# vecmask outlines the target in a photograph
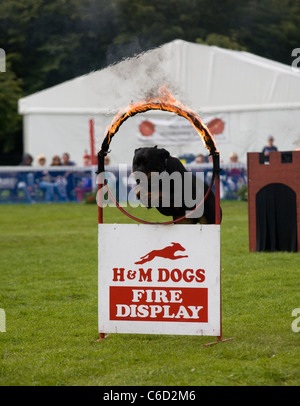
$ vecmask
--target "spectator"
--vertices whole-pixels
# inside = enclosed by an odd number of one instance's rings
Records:
[[[204,155],[200,153],[200,154],[197,155],[192,163],[198,164],[207,163],[207,159]]]
[[[68,200],[75,200],[75,196],[74,198],[72,191],[73,192],[75,188],[75,183],[74,174],[71,172],[69,171],[64,174],[64,175],[66,182],[66,192]],[[70,154],[65,152],[62,156],[63,165],[66,166],[74,166],[76,165],[75,162],[71,161],[70,158]]]
[[[75,162],[74,162],[70,160],[70,154],[68,153],[64,153],[62,156],[62,164],[65,166],[72,166],[76,165]]]
[[[34,192],[34,176],[32,172],[19,172],[17,176],[18,181],[17,182],[16,186],[17,190],[21,190],[24,194],[27,202],[30,203],[35,203],[34,198],[33,200]],[[23,156],[22,160],[19,165],[20,166],[32,166],[33,158],[30,154],[26,153]]]
[[[263,148],[262,152],[264,155],[265,162],[269,162],[269,156],[270,152],[279,150],[278,149],[274,144],[274,138],[271,134],[268,138],[268,142],[266,146]]]
[[[61,166],[61,160],[59,156],[58,155],[54,155],[56,156],[53,156],[51,164],[51,166]]]
[[[244,175],[245,177],[244,170],[240,165],[239,161],[238,154],[234,152],[232,152],[229,157],[230,161],[229,164],[230,164],[225,181],[225,184],[226,182],[230,191],[236,192],[245,182]]]
[[[42,171],[37,171],[35,174],[35,183],[38,188],[44,192],[45,192],[45,202],[49,202],[53,200],[54,190],[54,185],[52,181],[51,177],[48,171],[46,170],[40,170]],[[41,167],[45,166],[46,162],[46,160],[45,156],[41,154],[37,158],[38,165]]]
[[[77,201],[81,202],[84,198],[84,195],[87,193],[91,193],[93,190],[92,180],[90,175],[85,177],[84,177],[80,183],[75,187],[76,197]],[[107,156],[105,156],[104,159],[104,164],[105,166],[109,166],[110,164],[110,158]],[[86,153],[86,159],[90,158],[89,157]],[[108,175],[109,177],[109,172]]]
[[[87,176],[88,177],[84,177],[83,179],[75,189],[77,201],[81,202],[83,200],[85,192],[86,193],[90,193],[92,190],[92,182],[91,177]]]
[[[234,164],[239,163],[238,154],[234,152],[233,151],[230,155],[230,164]]]
[[[66,197],[64,191],[64,186],[65,185],[61,186],[61,179],[63,172],[59,171],[50,172],[47,170],[36,171],[35,181],[36,185],[43,191],[45,192],[45,201],[49,202],[54,200],[55,193],[58,197],[59,201],[65,201]],[[38,162],[41,167],[45,166],[46,160],[45,155],[38,155]],[[52,160],[52,166],[60,166],[60,160],[59,156],[55,156]]]
[[[66,181],[64,177],[64,171],[58,171],[60,170],[52,171],[51,169],[51,174],[52,178],[54,181],[55,188],[58,195],[59,200],[61,201],[65,201],[67,200],[66,187]],[[61,160],[59,156],[55,155],[52,159],[51,167],[52,166],[61,166]]]
[[[26,153],[25,153],[22,158],[22,160],[19,165],[20,166],[31,166],[33,161],[33,157],[30,154]]]
[[[85,153],[83,157],[83,165],[85,166],[89,166],[91,163],[90,155],[89,155],[86,150]]]
[[[45,202],[49,202],[53,200],[54,190],[54,185],[52,181],[51,177],[48,171],[47,170],[43,170],[41,171],[37,171],[35,174],[35,181],[36,187],[37,187],[44,192],[45,192]],[[46,158],[43,154],[39,154],[37,158],[38,166],[42,167],[46,165]]]
[[[45,156],[41,154],[42,155],[38,155],[37,160],[38,165],[41,166],[45,166],[46,162],[46,158]]]

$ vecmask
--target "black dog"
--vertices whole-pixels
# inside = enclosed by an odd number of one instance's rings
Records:
[[[154,147],[137,148],[134,155],[132,168],[134,173],[141,172],[146,175],[148,179],[148,183],[144,189],[141,183],[136,175],[139,192],[136,193],[138,198],[146,207],[151,208],[151,203],[155,198],[157,203],[155,205],[159,212],[167,216],[173,216],[173,221],[184,216],[198,205],[208,190],[208,185],[202,181],[199,177],[190,173],[191,179],[189,185],[186,184],[191,190],[193,200],[197,195],[195,190],[204,190],[204,195],[201,195],[201,199],[195,203],[193,207],[187,207],[184,199],[186,177],[184,175],[187,171],[178,158],[172,157],[166,149]],[[211,190],[208,196],[204,203],[204,211],[200,218],[195,217],[195,213],[178,222],[192,224],[199,222],[203,224],[215,224],[215,199],[214,194]],[[150,187],[153,173],[159,174],[163,177],[164,174],[172,175],[176,172],[180,175],[180,180],[181,184],[177,192],[173,182],[170,182],[170,186],[168,190],[162,188],[162,180],[159,181],[159,187],[156,191],[157,196],[153,196],[153,192]],[[177,203],[180,196],[180,208]],[[169,201],[168,207],[163,203]]]

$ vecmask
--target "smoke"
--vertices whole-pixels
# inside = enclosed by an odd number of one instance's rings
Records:
[[[139,39],[137,37],[133,37],[129,43],[117,44],[111,44],[106,52],[106,64],[109,65],[113,65],[125,59],[133,57],[143,52]]]
[[[130,102],[134,103],[148,98],[152,98],[158,96],[158,89],[163,86],[167,87],[174,97],[182,100],[184,93],[177,82],[172,72],[172,47],[164,46],[144,51],[142,49],[142,45],[138,38],[133,37],[130,43],[123,45],[114,45],[109,48],[106,56],[107,62],[112,62],[110,69],[118,79],[130,84]],[[122,59],[118,64],[113,61],[119,61]]]

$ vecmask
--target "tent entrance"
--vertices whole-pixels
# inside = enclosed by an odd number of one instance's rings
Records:
[[[284,251],[297,252],[297,222],[296,199],[296,193],[289,187],[280,183],[272,183],[262,188],[256,195],[256,228],[257,232],[256,239],[256,251]]]

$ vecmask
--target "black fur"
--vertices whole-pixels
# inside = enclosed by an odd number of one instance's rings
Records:
[[[176,203],[176,192],[171,182],[170,195],[170,207],[163,207],[162,203],[162,188],[159,189],[159,204],[155,206],[159,212],[167,216],[172,216],[174,220],[183,216],[195,207],[185,207],[183,196],[184,190],[184,178],[183,174],[187,171],[178,158],[171,157],[169,152],[165,148],[149,147],[135,149],[133,161],[133,172],[137,171],[142,172],[148,176],[148,182],[150,185],[150,173],[157,172],[161,174],[165,172],[170,175],[175,172],[180,172],[182,184],[181,190],[182,196],[182,206],[177,208],[174,204],[174,200]],[[203,215],[199,218],[188,217],[180,222],[184,223],[198,223],[196,222],[211,224],[215,224],[215,200],[214,193],[211,191],[205,201]],[[145,195],[142,191],[137,193],[137,197],[150,209],[151,194],[150,196],[146,191]],[[203,184],[199,177],[192,175],[192,183],[193,197],[196,196],[195,193],[196,188],[203,187]],[[204,196],[208,189],[208,185],[204,182]]]

